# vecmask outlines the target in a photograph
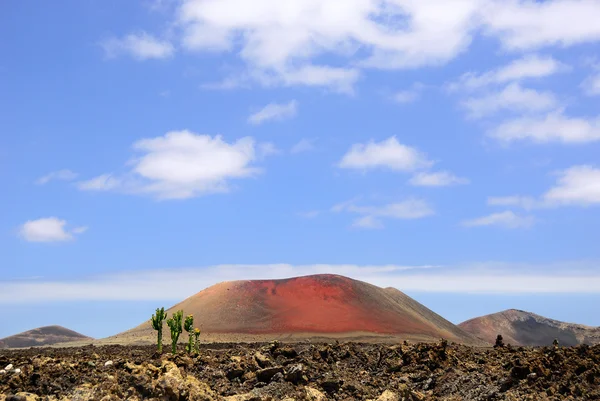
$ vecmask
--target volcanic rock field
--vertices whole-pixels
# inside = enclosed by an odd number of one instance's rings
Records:
[[[178,355],[156,353],[154,346],[117,346],[0,350],[0,366],[12,365],[10,370],[0,373],[0,401],[63,400],[177,400],[198,401],[219,400],[242,401],[294,400],[600,400],[600,346],[485,349],[445,343],[388,345],[351,343],[305,343],[283,344],[275,342],[266,344],[204,344],[199,355],[187,356],[182,347]]]

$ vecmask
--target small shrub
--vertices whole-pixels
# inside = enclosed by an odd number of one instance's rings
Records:
[[[499,334],[496,339],[495,343],[494,348],[500,348],[504,347],[504,344],[502,335]]]

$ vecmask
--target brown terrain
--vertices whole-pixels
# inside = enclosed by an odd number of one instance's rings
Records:
[[[394,288],[381,288],[367,283],[336,275],[314,275],[280,280],[259,280],[224,282],[208,288],[184,300],[166,311],[170,317],[176,310],[183,310],[185,315],[193,315],[197,326],[201,328],[204,338],[210,341],[269,341],[275,339],[286,341],[341,339],[392,341],[406,339],[418,341],[437,341],[441,338],[465,344],[486,345],[482,341],[471,335]],[[107,339],[103,343],[139,344],[153,342],[156,335],[149,320],[132,329]],[[168,332],[166,324],[163,331]]]
[[[41,327],[0,339],[0,348],[19,348],[50,345],[61,343],[76,341],[89,341],[94,339],[60,326],[52,325],[54,326],[49,326]]]
[[[40,401],[44,400],[111,401],[125,400],[134,401],[298,401],[359,400],[396,401],[443,400],[453,401],[514,400],[600,400],[600,346],[524,348],[507,347],[499,349],[471,347],[440,342],[415,344],[313,343],[273,344],[203,344],[198,355],[187,355],[181,346],[178,355],[158,354],[155,346],[93,346],[62,348],[41,348],[21,350],[0,350],[0,401]]]
[[[504,342],[514,345],[531,346],[538,346],[551,345],[556,338],[561,345],[572,346],[583,344],[600,344],[600,327],[593,327],[559,321],[551,319],[528,312],[513,309],[472,319],[459,324],[462,329],[488,342],[494,342],[497,335],[502,335]]]

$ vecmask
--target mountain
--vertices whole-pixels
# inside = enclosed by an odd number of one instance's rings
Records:
[[[24,348],[36,346],[43,346],[72,341],[93,340],[93,339],[76,332],[63,327],[54,325],[55,326],[47,326],[34,329],[7,337],[0,340],[0,348]]]
[[[558,339],[560,345],[571,346],[582,344],[600,344],[600,327],[593,327],[559,321],[551,319],[525,311],[511,309],[505,311],[475,318],[459,324],[462,329],[488,342],[495,342],[496,335],[501,334],[505,344],[528,346],[538,346],[551,345],[554,339]]]
[[[393,288],[382,288],[363,282],[337,275],[314,275],[280,280],[258,280],[223,282],[208,288],[184,300],[167,311],[169,316],[181,308],[185,315],[193,315],[197,326],[201,328],[203,338],[210,338],[216,341],[254,341],[274,338],[291,340],[310,338],[349,338],[388,337],[396,339],[402,338],[418,341],[438,341],[442,338],[457,342],[472,344],[483,344],[480,340],[467,333],[398,290]],[[115,342],[124,341],[128,342],[135,338],[153,340],[156,334],[147,321],[137,327],[111,338]],[[169,332],[165,323],[164,333]]]

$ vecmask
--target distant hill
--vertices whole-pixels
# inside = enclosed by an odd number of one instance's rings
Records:
[[[93,339],[76,332],[60,326],[47,326],[34,329],[21,333],[0,339],[0,348],[24,348],[36,346],[41,346],[52,345],[65,342],[87,340],[93,340]]]
[[[538,346],[551,345],[554,339],[558,339],[560,345],[571,346],[582,344],[592,345],[600,343],[600,327],[593,327],[553,320],[533,313],[514,309],[471,319],[459,324],[462,329],[488,342],[494,342],[497,335],[502,335],[505,344],[528,346]]]
[[[181,308],[185,315],[192,314],[203,335],[208,334],[210,338],[233,338],[239,341],[253,341],[259,338],[276,338],[293,341],[297,339],[316,338],[364,338],[375,337],[402,338],[418,341],[438,341],[442,338],[466,344],[484,344],[480,340],[467,333],[395,288],[382,288],[343,276],[322,274],[279,280],[258,280],[223,282],[207,288],[167,310],[169,316]],[[132,329],[109,339],[128,343],[143,339],[153,341],[156,335],[148,321]],[[166,325],[164,331],[168,333]]]

